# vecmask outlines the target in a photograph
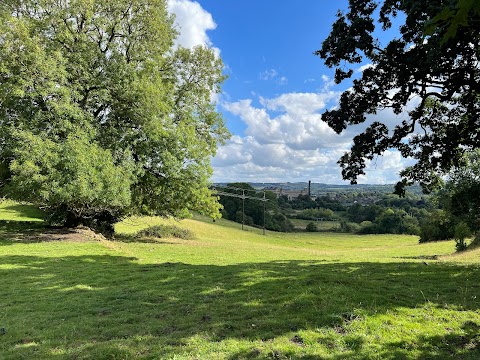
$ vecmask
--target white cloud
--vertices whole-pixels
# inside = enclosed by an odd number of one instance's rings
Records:
[[[278,84],[280,85],[284,85],[288,84],[288,78],[284,76],[281,76],[277,81]]]
[[[321,89],[319,90],[322,92],[328,92],[335,84],[334,80],[330,78],[330,77],[326,75],[322,75],[321,78],[323,82],[323,85]]]
[[[211,161],[215,171],[215,181],[277,181],[281,180],[290,181],[303,180],[307,177],[320,181],[319,170],[323,171],[322,177],[323,181],[332,181],[339,178],[340,170],[336,162],[350,144],[350,140],[341,135],[337,135],[322,121],[319,111],[325,109],[328,103],[335,100],[339,94],[335,92],[325,93],[287,93],[271,99],[259,98],[260,106],[254,106],[252,98],[233,102],[227,102],[222,104],[225,110],[238,117],[247,125],[244,137],[235,136],[224,146],[219,149],[216,157]]]
[[[247,126],[246,135],[253,137],[262,144],[283,144],[293,150],[315,150],[321,148],[336,147],[340,143],[345,144],[349,142],[343,136],[335,134],[321,119],[319,111],[325,108],[328,101],[339,95],[333,92],[324,94],[304,93],[288,93],[272,99],[260,98],[261,108],[253,107],[251,99],[242,100],[237,102],[223,104],[224,108],[231,113],[240,117]],[[271,111],[281,114],[275,116],[269,115]]]
[[[271,80],[275,80],[275,82],[279,85],[283,86],[288,84],[288,78],[285,76],[280,76],[280,75],[277,70],[273,69],[267,69],[259,74],[259,80],[266,81]]]
[[[259,74],[259,79],[262,80],[269,80],[275,78],[278,74],[278,72],[274,69],[267,69]]]
[[[356,72],[362,72],[367,69],[370,68],[374,68],[377,66],[371,63],[369,63],[364,65],[363,65],[356,69]]]
[[[341,183],[341,170],[336,161],[350,148],[353,136],[364,129],[368,125],[364,124],[351,127],[339,136],[321,120],[321,112],[337,103],[340,92],[326,91],[317,93],[286,93],[274,98],[258,98],[259,105],[254,105],[254,99],[246,99],[234,102],[224,102],[222,105],[225,110],[238,117],[246,124],[245,136],[235,136],[224,146],[219,149],[217,155],[212,161],[214,169],[214,181],[222,182],[237,181],[250,181],[267,182],[312,180],[316,182]],[[366,175],[358,180],[363,183],[392,183],[398,180],[398,172],[410,162],[403,159],[397,151],[387,151],[384,156],[369,162]],[[400,121],[393,113],[382,111],[379,115],[391,123]],[[327,84],[331,79],[322,78]]]
[[[236,181],[258,181],[262,182],[281,181],[303,181],[307,177],[319,180],[318,169],[322,169],[324,173],[321,179],[332,182],[336,178],[338,183],[340,170],[335,162],[342,153],[337,150],[320,151],[316,150],[295,150],[284,144],[261,143],[251,135],[243,138],[235,137],[224,146],[219,149],[218,154],[212,161],[215,171],[215,181],[227,182]],[[242,155],[238,159],[238,154]]]
[[[366,174],[359,177],[359,183],[363,184],[374,183],[389,184],[399,181],[399,172],[405,167],[413,164],[413,159],[404,159],[398,151],[386,150],[383,155],[367,162]]]
[[[198,2],[186,0],[168,0],[167,8],[170,13],[175,14],[175,23],[179,31],[179,35],[176,40],[176,44],[187,48],[191,48],[198,45],[203,45],[212,48],[218,55],[221,51],[217,48],[214,48],[212,43],[207,34],[207,31],[216,29],[216,25],[211,14],[204,9],[202,7]]]

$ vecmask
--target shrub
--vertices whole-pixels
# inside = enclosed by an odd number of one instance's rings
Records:
[[[297,213],[297,218],[307,220],[315,220],[319,218],[325,218],[330,219],[334,217],[335,215],[333,211],[329,209],[325,209],[322,208],[318,209],[308,209],[301,211],[298,215]]]
[[[357,233],[362,234],[374,234],[378,232],[377,226],[373,223],[370,221],[364,221],[359,224],[360,228],[357,232]]]
[[[341,232],[350,233],[355,233],[359,231],[360,230],[360,226],[359,224],[343,221],[341,221],[340,224],[340,230]]]
[[[155,225],[157,226],[152,226],[145,229],[141,230],[135,234],[135,237],[140,238],[145,237],[168,238],[174,237],[187,240],[194,239],[195,237],[194,233],[189,230],[184,228],[180,228],[174,225]]]
[[[466,250],[467,246],[465,240],[465,238],[471,235],[471,231],[468,226],[465,222],[460,222],[455,226],[454,235],[455,233],[456,248],[458,252]]]
[[[317,232],[318,230],[317,225],[312,222],[309,222],[306,227],[306,231],[309,232]]]
[[[469,248],[475,248],[480,246],[480,232],[477,232],[473,240],[468,247]]]
[[[252,217],[249,216],[245,214],[241,211],[237,211],[236,214],[235,221],[239,223],[242,223],[242,218],[243,220],[245,225],[252,226],[254,226],[255,225],[253,220]]]
[[[294,230],[294,226],[292,222],[283,214],[279,212],[277,213],[272,215],[267,213],[266,216],[266,229],[275,231],[286,232],[293,232]]]
[[[454,236],[453,228],[454,228],[451,220],[443,210],[436,210],[430,214],[430,215],[423,223],[420,230],[420,238],[419,242],[422,243],[432,241],[436,241],[452,239]]]

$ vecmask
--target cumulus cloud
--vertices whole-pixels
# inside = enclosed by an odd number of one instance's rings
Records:
[[[176,40],[176,44],[187,48],[191,48],[198,45],[203,45],[214,49],[217,54],[221,53],[219,49],[214,47],[210,39],[207,34],[207,31],[216,29],[216,25],[211,14],[204,9],[202,7],[198,2],[186,0],[168,0],[168,11],[173,14],[175,14],[175,23],[179,32],[178,38]]]
[[[333,94],[289,93],[273,99],[260,98],[261,107],[253,107],[251,99],[242,100],[237,102],[223,104],[224,108],[229,112],[240,117],[247,126],[245,134],[254,138],[263,145],[270,144],[283,144],[293,150],[314,150],[327,147],[335,147],[340,143],[350,143],[343,136],[337,135],[321,120],[321,114],[317,111],[325,108],[328,99],[337,95]],[[269,115],[271,111],[281,114],[276,116]]]
[[[322,177],[323,181],[333,181],[334,177],[338,181],[340,170],[336,162],[350,144],[350,140],[341,135],[335,134],[321,119],[320,111],[326,108],[327,104],[337,98],[340,93],[332,92],[324,93],[286,93],[274,98],[258,98],[260,105],[255,107],[251,98],[233,102],[222,103],[224,109],[234,115],[238,116],[246,125],[245,136],[235,136],[224,146],[219,149],[217,155],[212,161],[215,171],[215,181],[295,181],[305,180],[305,177],[320,179],[318,175],[320,168],[324,171]]]
[[[362,131],[368,124],[351,127],[339,136],[321,120],[321,112],[337,103],[340,92],[326,90],[318,93],[285,93],[273,98],[246,99],[222,104],[224,110],[240,118],[246,126],[243,136],[236,135],[224,146],[219,149],[217,155],[212,162],[214,169],[214,181],[223,182],[238,181],[275,182],[282,181],[304,181],[308,179],[316,182],[341,183],[341,170],[336,162],[350,148],[353,136]],[[384,156],[369,162],[366,175],[358,180],[362,183],[391,183],[397,181],[399,171],[409,164],[397,151],[387,151]],[[391,122],[399,122],[398,118],[392,113],[385,111],[379,115]],[[328,83],[331,79],[323,78],[324,83]],[[259,106],[253,103],[258,100]]]
[[[263,144],[250,135],[246,137],[233,139],[224,146],[219,149],[217,156],[213,159],[212,164],[215,170],[215,181],[227,182],[238,181],[272,182],[277,181],[303,181],[307,178],[315,179],[316,181],[337,182],[340,174],[336,161],[342,152],[336,149],[331,149],[324,151],[318,150],[296,150],[285,144]],[[321,168],[324,172],[320,178],[318,171]],[[236,157],[240,153],[240,158]]]

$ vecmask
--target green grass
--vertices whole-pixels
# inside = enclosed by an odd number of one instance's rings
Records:
[[[358,236],[336,233],[261,234],[261,229],[249,228],[241,232],[239,224],[221,220],[213,221],[200,217],[179,222],[154,218],[133,218],[118,224],[116,230],[119,234],[115,241],[102,240],[22,242],[16,230],[0,237],[0,326],[6,333],[0,336],[0,359],[310,359],[480,359],[480,251],[476,250],[453,256],[454,242],[419,244],[417,237],[386,235]],[[132,241],[132,233],[159,224],[171,224],[189,229],[197,235],[191,240],[172,238],[144,241]]]
[[[340,227],[340,221],[317,221],[298,219],[290,219],[290,220],[294,225],[296,229],[301,230],[305,230],[307,225],[311,222],[313,222],[317,227],[319,231],[335,231],[339,229]]]
[[[37,208],[31,205],[25,204],[20,204],[9,200],[5,200],[0,199],[0,213],[1,215],[0,220],[4,222],[12,221],[13,222],[37,222],[35,223],[43,222],[43,212]]]

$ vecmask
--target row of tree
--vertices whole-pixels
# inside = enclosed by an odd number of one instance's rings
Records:
[[[224,218],[251,226],[261,227],[265,226],[266,229],[276,231],[289,232],[294,230],[294,226],[284,213],[280,209],[277,197],[273,192],[268,191],[264,192],[255,190],[252,186],[246,183],[230,183],[224,188],[218,188],[222,192],[228,194],[219,196],[219,201],[223,208],[220,212]]]
[[[263,226],[265,220],[266,228],[277,231],[293,231],[294,229],[289,217],[313,221],[307,226],[306,231],[316,231],[315,220],[336,220],[341,222],[340,230],[362,234],[373,233],[411,234],[420,235],[420,242],[436,241],[456,238],[458,250],[466,247],[465,238],[480,231],[480,150],[465,153],[464,165],[453,168],[441,189],[429,197],[414,195],[403,198],[393,195],[375,193],[375,204],[363,205],[357,202],[347,205],[326,196],[313,199],[303,195],[290,200],[282,196],[278,198],[271,192],[257,191],[247,183],[232,183],[222,190],[234,196],[220,196],[220,202],[223,206],[222,214],[225,218],[252,226]],[[247,200],[242,199],[243,194],[248,196]],[[263,202],[264,196],[267,201]]]

